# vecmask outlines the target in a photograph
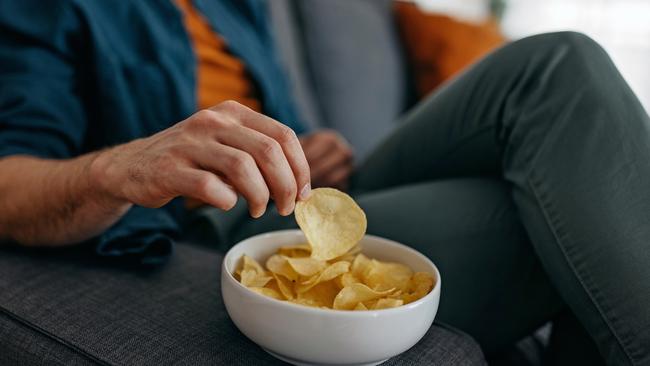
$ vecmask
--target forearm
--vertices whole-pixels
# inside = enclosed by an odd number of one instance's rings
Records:
[[[24,245],[43,246],[53,246],[77,243],[99,234],[116,222],[132,205],[124,200],[115,198],[100,188],[91,175],[91,165],[99,153],[92,153],[68,160],[48,160],[25,156],[14,156],[0,159],[0,236],[0,240],[11,240]]]
[[[0,241],[8,239],[26,245],[60,245],[76,243],[100,234],[118,220],[134,204],[151,208],[161,207],[177,197],[193,198],[227,211],[235,205],[240,194],[248,201],[251,217],[262,216],[272,196],[281,215],[288,215],[294,210],[296,199],[308,197],[310,189],[309,166],[295,133],[280,123],[234,102],[224,102],[208,110],[201,111],[157,134],[68,160],[46,160],[23,156],[8,157],[0,160]]]

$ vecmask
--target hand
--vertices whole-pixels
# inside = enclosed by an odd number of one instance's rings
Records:
[[[109,149],[98,155],[91,167],[93,181],[112,196],[144,207],[159,207],[178,196],[190,197],[225,210],[232,209],[239,193],[247,200],[251,216],[258,218],[265,212],[269,199],[273,198],[281,215],[289,215],[294,210],[296,198],[306,198],[310,191],[310,170],[298,138],[291,129],[274,120],[235,102],[227,101],[207,110],[199,111],[185,120],[152,136]]]
[[[311,181],[315,187],[327,186],[346,190],[349,177],[353,169],[353,152],[346,140],[341,135],[334,131],[330,130],[322,130],[300,137],[300,141],[311,170]]]

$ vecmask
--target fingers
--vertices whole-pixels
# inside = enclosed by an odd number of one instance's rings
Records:
[[[255,218],[262,216],[266,209],[270,195],[267,185],[255,161],[251,155],[246,152],[233,147],[221,144],[217,142],[208,142],[192,153],[195,162],[199,164],[199,167],[219,174],[238,192],[247,200],[250,214]]]
[[[324,135],[318,132],[316,133],[305,137],[302,144],[303,150],[308,162],[310,163],[310,168],[313,168],[313,163],[318,160],[327,155],[328,152],[336,147],[337,144],[335,135]],[[313,177],[313,171],[312,174]]]
[[[195,142],[187,153],[188,159],[195,164],[197,169],[204,169],[217,174],[223,183],[228,182],[236,192],[241,193],[248,202],[250,214],[254,217],[259,217],[264,213],[270,196],[275,200],[280,215],[289,215],[295,207],[295,201],[299,198],[305,198],[309,195],[311,184],[309,166],[297,137],[291,129],[272,119],[251,110],[235,102],[224,102],[208,110],[199,112],[182,128],[192,135]],[[207,135],[210,142],[204,143]]]
[[[230,146],[243,151],[247,151],[254,159],[263,176],[277,207],[279,213],[285,216],[291,214],[295,206],[295,202],[297,193],[297,184],[291,167],[286,157],[280,144],[272,138],[248,127],[232,124],[228,128],[224,128],[217,138],[220,143]]]
[[[321,179],[325,175],[329,173],[336,168],[342,165],[350,164],[353,156],[351,150],[338,147],[329,152],[328,154],[317,160],[312,162],[311,169],[311,173],[314,179]]]
[[[323,185],[336,188],[342,190],[346,190],[348,187],[348,181],[351,174],[353,170],[353,164],[345,164],[340,166],[326,175],[322,180]]]
[[[353,151],[342,136],[341,137],[336,131],[322,130],[302,138],[303,149],[310,165],[312,179],[319,179],[344,163],[351,161],[353,157]]]
[[[215,175],[204,170],[187,167],[178,170],[171,178],[176,194],[183,196],[192,198],[224,210],[230,210],[237,203],[237,194],[234,190]]]
[[[296,198],[303,199],[309,195],[311,184],[309,167],[303,151],[298,139],[293,130],[282,124],[264,115],[257,113],[246,107],[234,102],[225,102],[211,109],[222,112],[226,112],[237,119],[239,123],[246,127],[259,132],[269,137],[278,142],[294,175],[295,185]],[[292,191],[294,188],[286,188]]]
[[[305,198],[309,195],[311,185],[309,166],[297,136],[291,129],[272,119],[257,113],[235,102],[226,102],[207,110],[200,111],[183,121],[153,136],[127,144],[126,153],[121,154],[126,163],[118,164],[124,180],[137,180],[132,186],[122,189],[129,201],[149,207],[159,207],[179,195],[198,199],[216,207],[228,210],[236,203],[238,193],[244,196],[248,203],[252,217],[259,217],[265,212],[270,196],[275,200],[280,214],[287,215],[293,212],[297,198]],[[132,166],[147,167],[145,174]]]

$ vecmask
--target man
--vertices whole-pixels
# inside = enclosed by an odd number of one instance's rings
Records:
[[[524,39],[495,52],[412,111],[401,126],[353,175],[349,186],[368,215],[369,232],[402,240],[436,260],[446,280],[439,318],[472,333],[488,353],[504,348],[567,308],[576,315],[608,364],[650,365],[650,264],[648,212],[650,205],[650,140],[647,115],[603,50],[589,38],[575,33],[556,33]],[[238,194],[244,197],[253,220],[236,220],[227,241],[291,224],[265,209],[272,198],[280,216],[290,215],[297,200],[308,197],[318,156],[332,149],[314,153],[308,138],[301,141],[292,130],[303,132],[273,56],[260,1],[194,1],[50,2],[48,13],[39,12],[40,1],[1,2],[0,141],[0,237],[29,246],[57,246],[85,242],[96,246],[100,255],[156,258],[167,253],[186,208],[176,197],[189,197],[226,211],[235,206]],[[337,140],[327,167],[318,169],[328,184],[346,184],[350,152]],[[224,96],[241,101],[217,102]]]

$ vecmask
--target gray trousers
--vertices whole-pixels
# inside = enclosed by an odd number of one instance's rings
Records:
[[[444,282],[438,319],[460,328],[477,339],[487,354],[498,352],[549,320],[566,318],[566,312],[577,318],[574,342],[584,333],[585,358],[592,344],[593,355],[612,365],[650,365],[650,144],[649,117],[602,48],[584,35],[569,32],[540,35],[518,41],[499,49],[425,100],[405,116],[399,128],[359,167],[353,178],[352,191],[368,216],[368,232],[400,241],[426,254],[439,266]],[[270,212],[258,220],[249,220],[241,207],[237,212],[223,214],[214,210],[205,210],[197,225],[212,238],[217,234],[224,249],[241,239],[259,232],[296,226],[292,217],[286,219]]]

